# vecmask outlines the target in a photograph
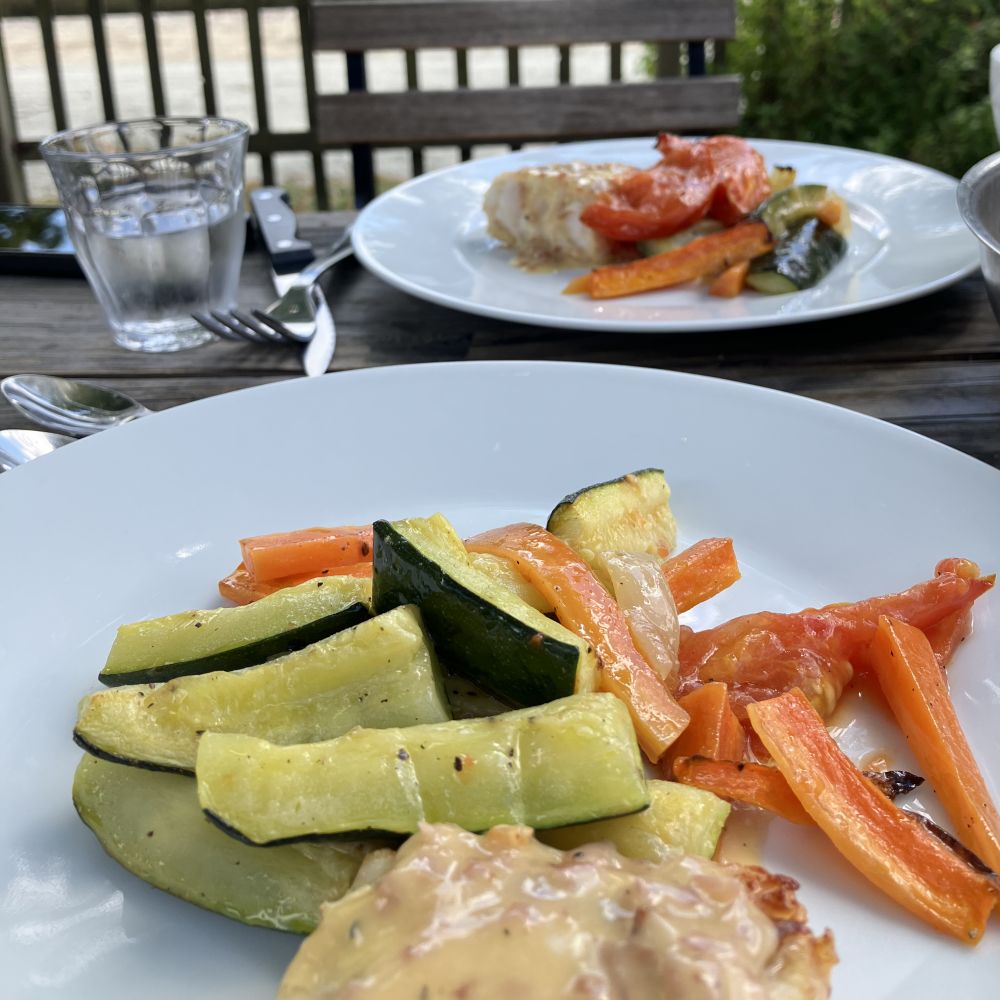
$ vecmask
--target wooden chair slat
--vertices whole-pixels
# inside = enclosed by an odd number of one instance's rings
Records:
[[[739,79],[731,75],[696,79],[672,78],[647,83],[443,92],[353,93],[318,97],[317,127],[320,143],[333,146],[365,143],[376,146],[527,141],[651,134],[661,131],[714,131],[733,127],[739,123]]]
[[[445,0],[313,0],[314,48],[353,51],[373,49],[549,44],[562,45],[592,42],[661,41],[733,37],[736,29],[733,0],[664,0],[652,4],[647,0]]]

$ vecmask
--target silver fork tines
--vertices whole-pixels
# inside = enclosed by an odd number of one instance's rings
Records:
[[[316,329],[316,310],[312,296],[312,286],[325,271],[353,253],[350,243],[350,226],[341,235],[325,258],[315,261],[300,272],[286,292],[265,310],[253,309],[250,313],[237,309],[226,311],[212,310],[210,315],[193,312],[192,317],[201,325],[215,334],[226,339],[268,345],[303,345],[310,341]]]

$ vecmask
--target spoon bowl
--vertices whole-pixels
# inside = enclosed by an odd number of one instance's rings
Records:
[[[21,374],[11,376],[0,382],[0,390],[16,409],[31,420],[55,431],[78,436],[84,436],[114,427],[149,414],[150,410],[122,392],[93,384],[38,374]]]
[[[0,430],[0,471],[6,471],[40,457],[76,440],[75,438],[60,434],[34,430]]]

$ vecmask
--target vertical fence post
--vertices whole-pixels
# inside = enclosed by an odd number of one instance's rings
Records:
[[[375,181],[372,149],[369,144],[351,146],[356,207],[361,208],[375,197]],[[365,56],[363,52],[345,52],[346,62],[348,91],[363,91],[367,89]]]
[[[27,198],[22,168],[16,155],[15,146],[17,138],[15,118],[2,37],[0,37],[0,200],[11,202],[26,202]]]

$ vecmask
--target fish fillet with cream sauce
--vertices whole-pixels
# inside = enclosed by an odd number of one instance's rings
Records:
[[[622,245],[609,240],[583,223],[579,216],[586,206],[610,194],[616,184],[636,172],[634,168],[620,164],[573,163],[531,167],[502,174],[493,181],[484,198],[489,234],[514,251],[516,264],[524,269],[542,271],[575,266],[611,263],[624,257]]]
[[[590,845],[568,853],[539,844],[529,828],[506,826],[478,836],[449,825],[427,825],[401,847],[392,868],[325,909],[319,928],[304,942],[283,979],[278,1000],[429,1000],[446,997],[467,1000],[578,998],[607,1000],[817,1000],[828,996],[829,970],[836,959],[829,935],[814,937],[803,924],[804,912],[794,898],[794,882],[758,869],[724,865],[679,853],[657,863],[625,859],[608,844]]]

